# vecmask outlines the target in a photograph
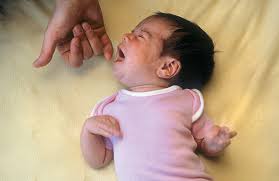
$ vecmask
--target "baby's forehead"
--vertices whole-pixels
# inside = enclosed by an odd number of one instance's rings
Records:
[[[150,17],[147,17],[139,22],[136,26],[135,29],[138,28],[142,27],[143,26],[148,23],[153,23],[159,21],[159,19],[152,16],[148,16]]]
[[[139,22],[134,29],[138,29],[142,28],[146,26],[157,24],[159,23],[162,24],[168,25],[168,22],[162,18],[153,16],[150,16],[146,18]]]
[[[133,30],[134,31],[138,31],[142,30],[150,32],[152,34],[159,34],[163,37],[161,38],[165,38],[170,35],[173,31],[174,27],[166,20],[162,18],[153,16],[149,16],[140,22]]]

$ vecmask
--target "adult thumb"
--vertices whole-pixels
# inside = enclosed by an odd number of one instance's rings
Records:
[[[33,66],[37,68],[40,67],[47,65],[51,60],[55,50],[57,42],[57,40],[52,36],[47,33],[46,32],[44,38],[43,43],[39,57],[33,62]]]

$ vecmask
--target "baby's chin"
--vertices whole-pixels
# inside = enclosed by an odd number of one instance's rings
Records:
[[[113,75],[117,80],[118,82],[124,85],[125,85],[125,81],[123,81],[124,77],[124,75],[121,71],[117,70],[113,67]]]
[[[126,79],[125,74],[121,72],[117,72],[113,71],[113,74],[116,79],[119,83],[125,87],[133,87],[134,85],[134,84],[130,82],[130,81]]]

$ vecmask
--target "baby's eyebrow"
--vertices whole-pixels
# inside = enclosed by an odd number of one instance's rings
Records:
[[[152,34],[149,32],[143,29],[138,29],[141,31],[147,33],[149,37],[152,37]],[[134,29],[130,32],[134,33],[135,31],[135,29]]]
[[[149,32],[143,29],[140,31],[142,31],[148,34],[149,37],[152,37],[152,34]]]

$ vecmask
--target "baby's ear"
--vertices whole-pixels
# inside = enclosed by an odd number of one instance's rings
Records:
[[[163,58],[162,57],[162,62],[156,72],[158,77],[165,79],[170,79],[177,75],[179,72],[181,68],[181,64],[180,61],[174,58],[167,56]]]

